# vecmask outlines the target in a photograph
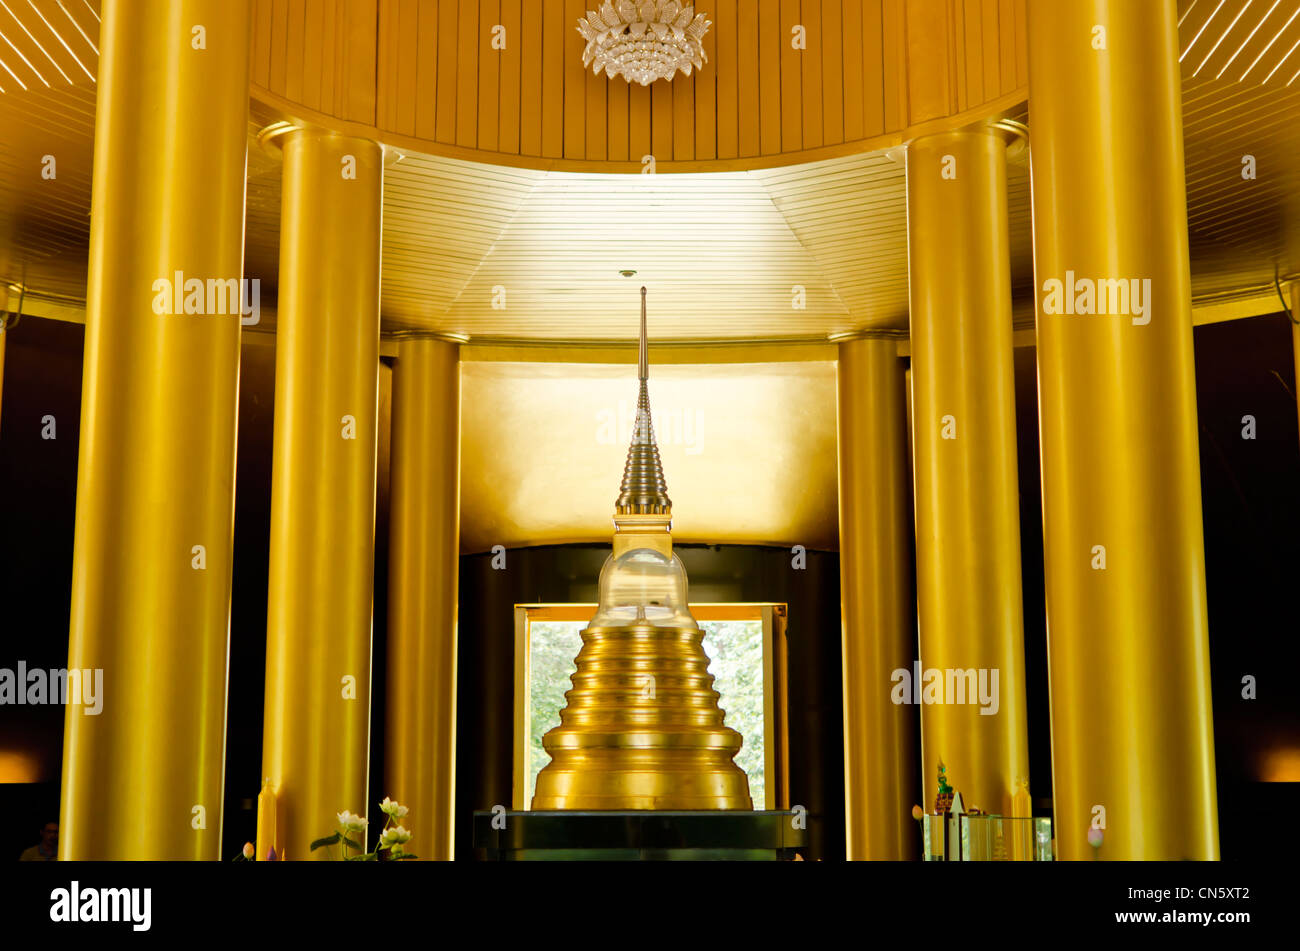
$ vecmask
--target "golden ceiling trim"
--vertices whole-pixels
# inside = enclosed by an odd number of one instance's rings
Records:
[[[954,129],[944,129],[937,133],[929,131],[914,136],[906,141],[884,151],[884,157],[901,166],[905,166],[907,149],[912,141],[932,135],[950,131],[991,133],[1002,139],[1006,147],[1006,161],[1020,165],[1027,165],[1029,149],[1029,127],[1021,117],[1027,116],[1027,98],[1013,104],[1001,113],[985,117],[975,122],[966,124]]]
[[[862,339],[908,339],[910,335],[908,330],[891,328],[867,328],[859,330],[829,334],[826,339],[830,342],[835,344]]]
[[[343,135],[331,126],[314,123],[284,119],[272,122],[257,132],[257,143],[265,153],[278,160],[283,159],[283,141],[289,134],[300,131],[313,131],[328,135]],[[383,153],[384,166],[388,167],[402,160],[406,156],[400,150],[380,142],[372,136],[358,136],[378,143]]]
[[[824,362],[836,360],[837,349],[823,337],[792,337],[761,339],[666,339],[653,341],[650,346],[652,363],[666,365]],[[461,362],[489,362],[603,364],[635,363],[637,350],[634,344],[602,340],[542,340],[530,338],[499,338],[473,337],[461,347]]]
[[[468,343],[472,338],[469,334],[449,332],[401,329],[381,332],[381,339],[397,340],[412,339],[433,339],[461,345]]]
[[[407,135],[360,122],[325,115],[255,85],[249,90],[253,101],[283,117],[295,117],[298,122],[344,134],[379,141],[387,147],[447,159],[535,171],[622,175],[643,173],[645,168],[640,160],[599,160],[528,156],[482,150]],[[964,113],[930,120],[859,140],[798,151],[725,159],[693,160],[655,159],[655,173],[678,174],[754,171],[785,168],[857,155],[888,151],[916,138],[955,130],[1023,108],[1028,102],[1028,89],[1018,89]]]

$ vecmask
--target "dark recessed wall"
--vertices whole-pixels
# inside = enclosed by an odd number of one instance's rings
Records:
[[[687,568],[692,602],[775,602],[788,604],[787,649],[791,805],[805,805],[809,814],[810,858],[844,858],[844,843],[839,571],[837,553],[807,552],[806,568],[794,569],[790,549],[733,545],[718,546],[682,545],[673,547]],[[460,581],[457,809],[457,858],[473,858],[470,824],[472,811],[512,805],[514,654],[514,605],[526,603],[585,603],[597,601],[596,580],[610,550],[608,545],[567,545],[508,550],[504,569],[491,568],[492,554],[463,556]]]
[[[1293,815],[1300,806],[1300,665],[1300,609],[1296,603],[1300,578],[1300,424],[1297,419],[1295,366],[1288,317],[1280,315],[1198,327],[1195,336],[1203,511],[1205,533],[1212,688],[1222,859],[1271,859],[1286,848],[1260,831],[1267,815]],[[1257,699],[1243,698],[1243,677],[1255,677]],[[1243,416],[1254,416],[1255,439],[1243,439]],[[1300,844],[1294,827],[1284,836]],[[1268,781],[1269,777],[1290,776],[1290,782]]]
[[[0,667],[14,669],[20,659],[30,667],[64,668],[67,656],[84,327],[80,325],[24,318],[7,333],[0,413]],[[0,806],[12,819],[0,825],[0,861],[8,861],[38,841],[41,826],[58,818],[64,712],[60,706],[0,706],[0,752],[18,752],[27,757],[39,781],[29,784],[0,784]],[[45,416],[54,416],[53,439],[42,439]]]

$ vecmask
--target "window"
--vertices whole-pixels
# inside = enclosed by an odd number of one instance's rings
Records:
[[[704,645],[727,724],[745,739],[736,761],[749,777],[750,794],[756,809],[787,808],[788,801],[785,747],[785,605],[768,604],[693,604],[690,609],[704,632]],[[558,723],[582,641],[580,633],[595,610],[595,605],[516,605],[515,747],[514,809],[530,808],[537,774],[551,759],[542,746],[542,737]]]

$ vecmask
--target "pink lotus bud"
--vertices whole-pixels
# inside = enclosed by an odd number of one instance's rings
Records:
[[[245,859],[250,860],[254,859],[255,855],[255,848],[252,842],[246,842],[243,847],[242,853]]]

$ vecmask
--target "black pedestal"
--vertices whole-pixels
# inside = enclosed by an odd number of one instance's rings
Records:
[[[791,860],[806,844],[805,813],[789,811],[726,811],[682,812],[654,811],[600,812],[474,812],[474,846],[480,857],[493,861],[558,860],[581,861],[730,860],[755,861]]]

